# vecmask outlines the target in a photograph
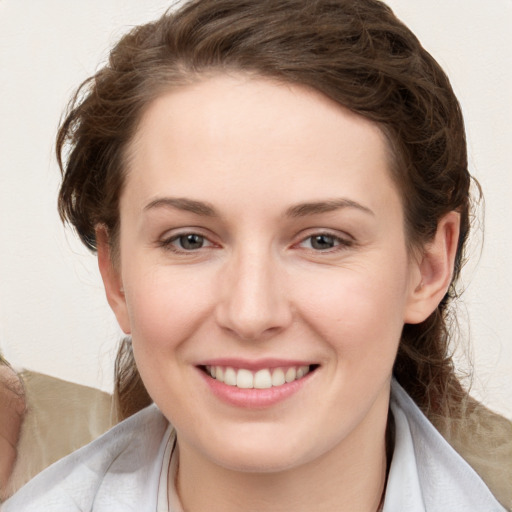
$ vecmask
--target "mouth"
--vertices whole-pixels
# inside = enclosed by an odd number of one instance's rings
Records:
[[[225,385],[242,389],[262,389],[279,388],[297,381],[299,381],[317,369],[319,365],[316,364],[305,365],[287,366],[272,368],[262,368],[255,371],[245,368],[238,368],[230,366],[214,365],[202,365],[198,368],[212,379]]]

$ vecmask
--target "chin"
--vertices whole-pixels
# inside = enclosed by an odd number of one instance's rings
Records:
[[[228,457],[225,453],[222,457],[214,459],[215,463],[220,466],[232,471],[246,473],[277,473],[286,471],[301,465],[305,462],[296,454],[292,454],[282,451],[280,452],[254,449],[243,453],[230,453]]]
[[[232,471],[254,473],[273,473],[285,471],[299,466],[308,462],[321,455],[321,446],[308,446],[311,440],[282,434],[275,431],[266,433],[259,432],[249,436],[247,432],[227,437],[221,441],[208,444],[204,453],[213,463]],[[227,444],[226,439],[235,441]]]

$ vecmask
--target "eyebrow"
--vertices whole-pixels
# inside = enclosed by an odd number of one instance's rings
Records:
[[[285,216],[290,217],[300,217],[331,212],[341,209],[348,208],[354,208],[363,212],[374,216],[375,215],[373,211],[367,207],[355,201],[345,198],[338,198],[324,201],[301,203],[293,206],[287,209]]]
[[[144,208],[145,211],[161,207],[173,208],[194,213],[201,216],[213,217],[217,216],[215,208],[208,203],[184,198],[178,198],[166,197],[164,198],[158,198],[147,204]]]
[[[371,215],[375,215],[373,211],[367,207],[355,201],[345,198],[339,198],[322,201],[299,203],[288,208],[285,213],[285,217],[290,217],[294,218],[331,212],[341,209],[348,208],[353,208]],[[218,213],[210,203],[184,198],[163,197],[165,198],[156,198],[144,207],[144,211],[150,210],[163,207],[168,208],[173,208],[193,213],[197,215],[209,217],[217,217]]]

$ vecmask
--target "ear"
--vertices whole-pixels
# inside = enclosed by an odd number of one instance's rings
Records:
[[[453,211],[444,216],[438,224],[437,230],[433,240],[424,247],[417,260],[413,263],[411,289],[405,313],[404,323],[416,324],[425,320],[437,307],[445,295],[451,282],[459,235],[460,217],[457,212]]]
[[[119,265],[114,263],[112,257],[112,251],[107,228],[101,224],[96,227],[96,234],[98,265],[105,289],[107,300],[116,317],[121,328],[126,334],[130,334],[131,331],[127,305]]]

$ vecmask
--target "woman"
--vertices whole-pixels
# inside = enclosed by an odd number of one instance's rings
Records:
[[[421,410],[447,433],[456,425],[470,426],[469,413],[478,406],[468,398],[456,376],[447,346],[449,311],[469,229],[470,189],[462,115],[446,76],[407,28],[381,2],[329,0],[194,0],[150,25],[137,27],[113,48],[109,64],[81,87],[59,132],[57,150],[64,177],[59,199],[61,216],[75,227],[84,244],[97,253],[107,297],[123,331],[131,336],[135,361],[146,390],[155,404],[130,418],[103,437],[36,478],[7,503],[5,510],[223,510],[413,511],[504,510],[482,480],[430,424]]]

